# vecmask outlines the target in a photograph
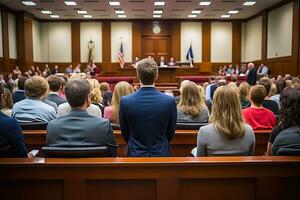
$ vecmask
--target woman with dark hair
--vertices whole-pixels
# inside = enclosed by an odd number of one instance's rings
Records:
[[[292,150],[296,150],[300,151],[300,90],[293,88],[287,88],[282,91],[280,98],[281,109],[280,112],[278,125],[271,135],[269,143],[272,143],[272,155],[277,155],[278,151],[284,148],[287,148]]]

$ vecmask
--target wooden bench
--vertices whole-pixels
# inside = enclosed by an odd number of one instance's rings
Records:
[[[30,159],[0,159],[0,187],[1,199],[10,200],[10,199],[51,200],[132,200],[192,200],[196,199],[223,200],[241,199],[246,200],[262,200],[299,199],[300,193],[300,157],[261,157],[221,157],[199,158],[104,158],[78,159],[46,159],[42,158]]]
[[[175,135],[171,143],[171,151],[173,156],[175,157],[188,156],[192,156],[190,152],[197,144],[197,138],[198,130],[176,130]],[[46,130],[25,130],[23,131],[28,150],[37,149],[41,149],[41,147],[46,145]],[[262,155],[266,150],[268,140],[270,134],[270,130],[260,130],[255,132],[256,140],[256,144],[255,151],[254,155]],[[118,144],[118,156],[126,156],[126,144],[121,134],[120,130],[114,130],[114,134]]]

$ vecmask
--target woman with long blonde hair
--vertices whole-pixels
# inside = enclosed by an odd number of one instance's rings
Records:
[[[99,107],[102,113],[104,113],[104,105],[102,103],[103,98],[102,97],[100,88],[100,84],[99,84],[98,80],[94,79],[88,79],[88,80],[90,87],[91,91],[90,93],[91,103]]]
[[[205,102],[203,89],[199,89],[197,85],[194,82],[190,81],[188,83],[184,84],[184,85],[181,90],[181,96],[180,101],[177,107],[177,121],[180,122],[207,122],[208,120],[209,112]]]
[[[126,96],[134,92],[133,88],[129,83],[125,81],[118,82],[114,89],[111,105],[109,107],[105,107],[104,112],[104,118],[109,119],[110,119],[111,122],[115,123],[119,123],[119,110],[121,97]]]
[[[227,86],[220,86],[216,91],[213,98],[213,102],[211,115],[209,119],[210,124],[206,126],[201,127],[198,133],[197,140],[197,156],[222,156],[226,155],[231,156],[237,156],[242,155],[249,156],[253,154],[255,146],[255,138],[254,133],[250,125],[245,124],[243,119],[239,97],[238,93],[234,88]]]

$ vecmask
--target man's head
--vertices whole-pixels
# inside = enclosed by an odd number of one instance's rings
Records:
[[[59,92],[62,88],[63,84],[63,82],[62,78],[58,76],[52,75],[53,76],[49,76],[47,79],[49,86],[51,91],[55,92]]]
[[[260,78],[259,81],[259,85],[261,85],[265,87],[267,94],[266,96],[268,96],[269,93],[271,89],[272,83],[271,79],[270,79],[267,77],[262,77],[264,78]]]
[[[18,80],[18,89],[20,90],[24,90],[24,86],[25,82],[28,78],[24,77],[26,76],[21,76]]]
[[[24,87],[26,96],[31,98],[42,99],[46,96],[47,96],[49,90],[49,86],[47,81],[42,77],[38,76],[33,76],[25,81]]]
[[[140,61],[139,60],[137,67],[137,76],[140,81],[143,85],[150,85],[154,84],[154,83],[158,77],[158,67],[156,63],[153,59],[144,59]]]
[[[256,66],[252,63],[248,63],[247,67],[249,68],[247,69],[251,69],[255,67]]]
[[[267,92],[264,86],[260,85],[256,85],[252,87],[251,88],[249,94],[249,98],[251,102],[252,103],[257,106],[261,106],[264,100],[267,95]]]
[[[65,94],[68,102],[72,108],[88,108],[90,104],[90,100],[89,96],[90,92],[90,86],[87,80],[78,79],[74,79],[69,81],[65,87]]]

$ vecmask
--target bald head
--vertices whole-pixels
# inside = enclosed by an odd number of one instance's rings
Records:
[[[248,65],[247,65],[249,69],[251,69],[255,67],[256,66],[252,63],[248,63]]]

